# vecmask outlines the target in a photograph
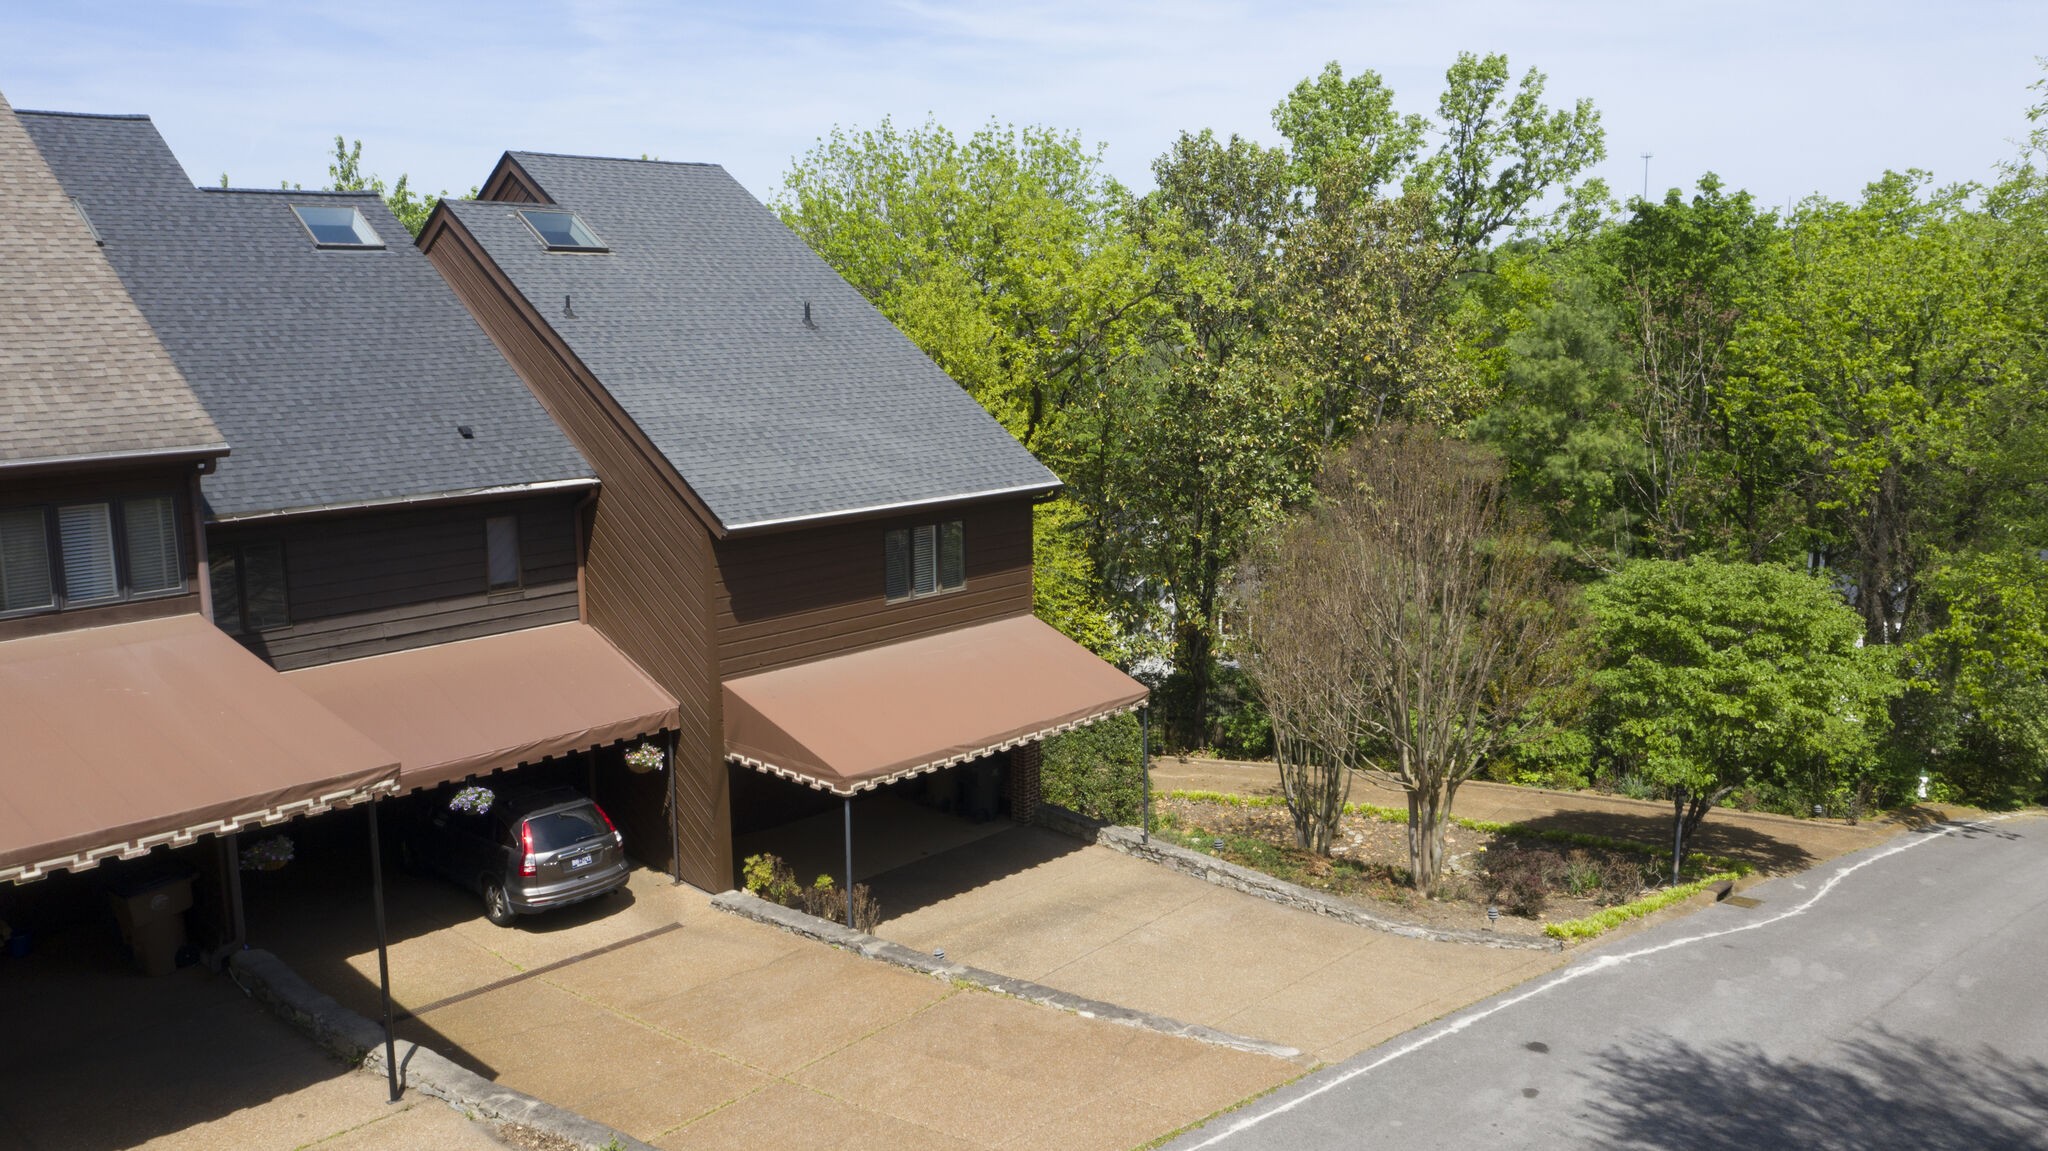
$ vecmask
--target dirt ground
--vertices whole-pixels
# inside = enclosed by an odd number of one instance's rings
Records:
[[[1436,898],[1420,897],[1405,881],[1408,852],[1406,825],[1355,814],[1343,817],[1327,861],[1292,847],[1294,831],[1285,810],[1279,807],[1239,807],[1207,801],[1164,798],[1155,809],[1172,828],[1154,834],[1196,833],[1186,845],[1365,906],[1397,920],[1433,927],[1493,931],[1506,935],[1541,937],[1546,923],[1587,916],[1605,905],[1634,899],[1644,888],[1640,866],[1626,867],[1630,877],[1601,899],[1572,896],[1558,883],[1536,913],[1525,915],[1508,906],[1496,921],[1486,918],[1487,906],[1501,902],[1491,899],[1483,867],[1489,851],[1513,851],[1525,846],[1562,856],[1572,849],[1452,826],[1446,829],[1447,874]],[[1259,840],[1273,848],[1257,857],[1245,854],[1237,837]],[[1214,848],[1210,835],[1230,836],[1221,852]],[[1586,858],[1611,859],[1610,853],[1584,852]],[[1639,858],[1629,855],[1624,864],[1639,864]]]
[[[1952,818],[1967,818],[1980,814],[1970,809],[1939,805],[1924,805],[1853,824],[1841,819],[1805,819],[1773,814],[1717,809],[1707,816],[1691,848],[1747,862],[1763,877],[1802,871],[1839,856],[1877,844],[1909,828]],[[1460,787],[1453,806],[1455,816],[1585,833],[1661,845],[1670,836],[1671,812],[1667,804],[1588,792],[1561,792],[1476,781]],[[1278,773],[1273,763],[1168,757],[1153,764],[1154,795],[1176,790],[1209,791],[1246,795],[1278,795]],[[1352,788],[1351,801],[1405,809],[1402,792],[1360,781]]]

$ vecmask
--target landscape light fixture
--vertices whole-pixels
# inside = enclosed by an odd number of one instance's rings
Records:
[[[1489,905],[1486,912],[1490,930],[1494,928],[1500,915],[1500,911],[1497,905]]]
[[[1220,853],[1224,847],[1224,840],[1219,837],[1211,840],[1211,846],[1214,851]]]
[[[934,959],[940,962],[944,962],[946,958],[943,948],[935,948],[933,952]]]

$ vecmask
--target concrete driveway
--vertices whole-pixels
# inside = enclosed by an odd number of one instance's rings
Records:
[[[163,1151],[285,1151],[317,1144],[325,1151],[379,1148],[430,1151],[503,1151],[488,1129],[424,1096],[389,1105],[384,1078],[345,1067],[251,1001],[229,979],[194,968],[153,980],[130,971],[100,932],[46,937],[29,957],[0,960],[0,1151],[106,1151],[137,1147]]]
[[[474,897],[439,882],[395,877],[388,891],[394,997],[407,1013],[398,1031],[504,1084],[666,1148],[825,1147],[1122,1149],[1144,1144],[1296,1076],[1298,1065],[1072,1015],[917,975],[714,911],[703,894],[640,871],[625,894],[498,929],[481,920]],[[375,954],[359,886],[344,875],[325,899],[303,889],[315,873],[286,899],[250,893],[250,936],[324,991],[369,1016],[376,1011]]]
[[[904,866],[871,881],[886,916],[876,934],[923,951],[943,947],[949,959],[1078,994],[1232,1032],[1291,1045],[1326,1061],[1336,1061],[1561,964],[1561,954],[1415,940],[1389,935],[1282,906],[1038,828],[1014,826],[985,840]]]

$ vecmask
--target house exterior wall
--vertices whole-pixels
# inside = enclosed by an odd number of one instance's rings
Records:
[[[24,476],[0,475],[0,510],[29,506],[118,500],[126,496],[173,495],[178,517],[179,558],[184,589],[107,603],[0,617],[0,640],[197,612],[201,610],[201,558],[194,544],[192,494],[194,466],[188,465],[173,467],[103,467],[92,470]]]
[[[272,543],[282,544],[290,625],[238,635],[244,645],[282,671],[578,619],[574,496],[555,496],[459,504],[446,507],[221,524],[208,530],[212,551]],[[486,520],[497,515],[517,516],[521,577],[519,586],[494,590],[488,588]]]
[[[902,515],[720,540],[714,545],[717,577],[713,590],[721,676],[728,678],[899,641],[1032,610],[1032,504],[1027,498],[933,507]],[[963,520],[966,550],[965,587],[892,604],[884,598],[884,533],[891,529],[954,519]]]
[[[589,514],[584,573],[584,617],[680,701],[682,722],[676,753],[678,872],[687,881],[710,890],[727,890],[735,879],[711,592],[715,577],[709,527],[680,481],[589,372],[447,213],[440,213],[422,236],[421,247],[598,474],[603,484]]]

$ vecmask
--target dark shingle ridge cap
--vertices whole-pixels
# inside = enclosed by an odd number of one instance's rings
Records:
[[[614,163],[641,164],[713,168],[721,168],[720,163],[705,161],[683,161],[570,153],[522,150],[507,151],[511,157],[529,156],[572,160]]]
[[[22,109],[18,108],[14,110],[17,116],[36,116],[87,119],[145,121],[150,119],[150,115],[143,113],[99,113],[41,109]]]
[[[214,194],[293,196],[315,196],[340,198],[363,197],[381,198],[378,193],[371,190],[284,189],[255,187],[235,187],[223,188],[216,186],[197,185],[197,190]]]

